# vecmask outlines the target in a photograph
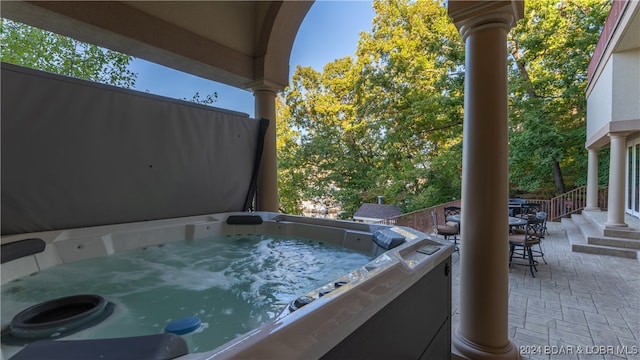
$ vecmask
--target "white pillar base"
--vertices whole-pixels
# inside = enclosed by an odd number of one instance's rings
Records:
[[[515,344],[510,339],[508,342],[503,348],[492,348],[473,343],[469,340],[464,338],[456,331],[452,337],[452,359],[457,360],[485,360],[520,359],[519,351]]]
[[[605,227],[605,229],[612,228],[617,228],[615,229],[624,228],[628,228],[629,226],[628,224],[624,223],[608,222],[608,221],[604,223]]]

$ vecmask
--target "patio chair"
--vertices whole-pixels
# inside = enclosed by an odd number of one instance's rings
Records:
[[[542,219],[543,221],[542,232],[541,234],[543,238],[545,234],[546,236],[547,228],[547,222],[548,214],[545,212],[538,211],[536,214],[536,217]]]
[[[532,250],[534,254],[534,258],[537,257],[541,257],[545,264],[547,264],[542,247],[542,239],[544,239],[547,231],[546,222],[547,224],[547,217],[548,217],[546,212],[537,212],[535,216],[538,219],[542,220],[542,224],[539,228],[539,232],[538,237],[539,235],[540,240],[538,244],[538,250]]]
[[[456,206],[449,206],[443,208],[444,215],[445,219],[445,225],[450,226],[454,226],[459,229],[460,228],[459,223],[458,221],[451,221],[448,217],[455,215],[460,216],[461,214],[461,208]]]
[[[456,206],[447,206],[449,207],[444,207],[443,210],[445,218],[445,221],[449,216],[454,215],[460,215],[461,213],[461,208]]]
[[[534,259],[534,253],[531,247],[537,244],[540,245],[543,223],[543,219],[532,217],[527,220],[524,233],[520,234],[513,234],[509,235],[509,264],[510,268],[514,264],[528,266],[533,277],[535,277],[534,270],[537,272],[537,266],[538,262]],[[525,263],[518,263],[514,262],[514,255],[521,256],[528,261]],[[540,256],[544,258],[542,252]]]
[[[437,236],[443,236],[447,240],[453,237],[454,245],[454,251],[459,251],[457,240],[458,240],[457,236],[459,235],[459,226],[455,223],[451,223],[455,225],[445,224],[442,225],[438,223],[438,216],[435,210],[431,212],[434,234]]]
[[[525,218],[525,217],[534,216],[539,210],[540,212],[540,204],[534,203],[525,203],[521,205],[521,211],[519,216]]]

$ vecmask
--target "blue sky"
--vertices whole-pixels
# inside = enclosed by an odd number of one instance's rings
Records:
[[[296,65],[311,66],[315,69],[321,71],[324,65],[336,59],[355,54],[360,31],[370,32],[372,20],[375,14],[372,8],[372,2],[367,0],[351,1],[338,1],[316,0],[306,16],[300,28],[293,46],[290,62],[291,75],[295,69]],[[218,100],[213,106],[239,111],[254,116],[254,102],[252,92],[235,88],[174,70],[138,59],[134,59],[130,66],[132,71],[138,73],[135,89],[174,98],[190,100],[197,91],[202,98],[214,92],[218,93]]]

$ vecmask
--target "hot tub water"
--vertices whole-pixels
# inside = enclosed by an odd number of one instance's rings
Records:
[[[208,351],[275,318],[292,301],[300,296],[368,263],[373,258],[359,252],[316,241],[255,234],[241,234],[175,242],[57,266],[2,286],[2,321],[4,325],[18,312],[37,303],[54,298],[81,293],[98,294],[116,304],[114,314],[97,326],[72,335],[65,339],[87,339],[132,336],[161,333],[166,325],[173,320],[193,316],[199,317],[202,321],[200,328],[191,334],[192,352]]]

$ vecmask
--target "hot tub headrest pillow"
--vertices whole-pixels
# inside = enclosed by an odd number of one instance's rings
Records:
[[[404,243],[405,241],[405,237],[395,232],[390,229],[385,229],[383,230],[377,230],[373,235],[373,239],[376,244],[385,250],[389,250],[394,248]]]
[[[227,218],[226,223],[229,225],[258,225],[263,223],[263,220],[261,216],[257,215],[232,215]]]
[[[46,243],[42,239],[36,238],[29,238],[1,245],[1,251],[0,249],[1,259],[1,263],[3,264],[12,260],[39,253],[45,251]]]

